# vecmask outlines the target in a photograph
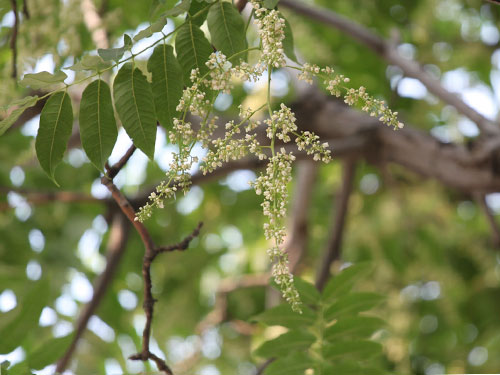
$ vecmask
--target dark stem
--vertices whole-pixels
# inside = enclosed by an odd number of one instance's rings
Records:
[[[106,165],[107,175],[109,179],[113,179],[125,165],[136,150],[136,146],[132,144],[125,154],[122,157],[117,163],[110,167],[108,163],[106,163]]]
[[[349,198],[353,188],[353,183],[355,175],[355,160],[351,158],[347,158],[344,162],[343,169],[343,182],[337,199],[334,203],[335,216],[333,230],[327,246],[326,252],[322,261],[316,282],[316,287],[321,291],[330,277],[330,270],[332,263],[340,258],[342,241],[345,225],[348,207]]]
[[[23,6],[22,11],[26,19],[30,19],[30,15],[27,4],[27,0],[23,0]]]
[[[12,75],[11,73],[12,78],[17,78],[17,41],[19,22],[19,16],[17,6],[17,0],[11,0],[11,4],[14,15],[14,24],[12,29],[12,33],[10,43],[10,47],[12,51]]]
[[[146,321],[143,333],[142,351],[129,357],[129,359],[145,361],[150,360],[154,361],[160,371],[168,375],[173,375],[172,371],[163,359],[150,352],[150,341],[154,307],[155,300],[152,294],[151,265],[156,256],[160,253],[166,251],[183,250],[187,248],[191,240],[197,235],[202,224],[200,223],[193,233],[181,242],[179,244],[163,248],[156,248],[151,236],[145,226],[140,222],[136,220],[136,213],[130,202],[113,182],[113,179],[124,166],[133,154],[136,148],[132,145],[123,157],[113,166],[106,165],[107,171],[107,175],[102,176],[101,181],[108,189],[111,193],[113,198],[120,208],[139,234],[146,250],[143,259],[142,271],[144,282],[144,299],[143,306],[146,317]]]
[[[129,357],[129,359],[145,361],[149,359],[153,360],[161,371],[165,372],[166,374],[173,375],[172,371],[162,359],[150,352],[149,348],[154,311],[154,304],[156,301],[152,294],[151,267],[154,260],[160,253],[178,250],[182,251],[187,249],[191,240],[198,236],[203,223],[201,221],[193,231],[193,232],[182,241],[174,245],[158,248],[146,246],[146,251],[143,260],[142,272],[144,283],[144,298],[143,307],[146,317],[146,322],[143,332],[142,351]]]

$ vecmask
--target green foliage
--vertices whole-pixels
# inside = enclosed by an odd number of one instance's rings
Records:
[[[150,85],[140,70],[134,67],[132,63],[127,63],[122,66],[115,78],[113,85],[113,93],[116,110],[124,128],[136,146],[140,149],[151,159],[153,160],[156,135],[156,118],[153,104],[153,96]]]
[[[0,121],[0,135],[4,134],[6,130],[10,128],[17,120],[25,110],[36,105],[39,99],[38,96],[28,96],[24,98],[13,102],[10,106],[15,108],[4,119]]]
[[[39,370],[47,366],[56,362],[64,354],[71,343],[73,338],[73,333],[62,337],[51,338],[39,344],[35,350],[28,355],[28,364],[31,369]]]
[[[232,62],[236,62],[241,59],[246,60],[246,53],[238,54],[248,48],[245,33],[245,25],[241,16],[234,6],[230,3],[219,0],[210,9],[208,13],[207,21],[213,45],[227,57],[238,55],[232,58]]]
[[[205,74],[208,70],[208,68],[205,64],[212,52],[212,48],[209,41],[206,38],[202,30],[195,24],[190,19],[182,26],[181,26],[176,36],[175,43],[175,50],[177,54],[177,58],[184,72],[184,83],[190,82],[190,75],[192,70],[198,68],[201,75]]]
[[[167,18],[165,17],[161,17],[161,18],[151,25],[144,29],[138,32],[133,38],[134,42],[138,41],[142,39],[150,37],[153,33],[161,31],[167,23]]]
[[[293,36],[292,29],[289,23],[285,17],[285,26],[284,30],[285,34],[285,37],[283,41],[283,46],[284,52],[288,58],[295,62],[298,62],[294,49],[294,41]]]
[[[47,280],[43,280],[33,285],[29,285],[30,289],[26,294],[13,314],[8,317],[9,320],[0,326],[0,335],[3,339],[0,342],[0,354],[5,354],[9,353],[22,344],[27,337],[27,333],[29,333],[37,327],[42,309],[47,304],[49,297],[48,288],[49,284]]]
[[[91,71],[95,71],[97,72],[109,68],[109,64],[104,61],[101,56],[89,55],[85,55],[78,61],[73,65],[67,68],[76,72],[88,70]]]
[[[359,264],[347,268],[330,280],[321,295],[313,285],[301,279],[297,279],[297,289],[302,292],[304,303],[308,305],[303,314],[292,313],[288,305],[283,304],[264,312],[255,319],[269,326],[278,325],[288,328],[288,332],[262,344],[254,353],[261,357],[276,358],[276,361],[265,369],[264,374],[270,375],[285,374],[303,374],[306,369],[314,369],[316,373],[335,373],[344,374],[344,369],[360,374],[369,373],[383,373],[382,369],[377,369],[378,363],[372,359],[382,354],[382,347],[380,343],[368,340],[374,333],[385,326],[384,321],[378,318],[359,314],[374,307],[381,302],[381,298],[373,294],[352,292],[353,281],[367,276],[367,264]],[[342,291],[342,293],[335,293],[331,291]]]
[[[104,165],[112,151],[117,137],[117,130],[111,98],[110,89],[106,82],[98,79],[87,86],[82,94],[80,106],[79,126],[82,146],[90,160],[100,171],[104,172]]]
[[[113,61],[117,62],[121,60],[125,52],[131,48],[133,43],[131,37],[124,33],[124,44],[122,47],[116,48],[98,49],[97,51],[100,57],[105,61]]]
[[[60,162],[66,149],[66,145],[71,135],[73,124],[73,113],[70,96],[65,92],[56,92],[49,97],[41,113],[40,120],[40,125],[35,144],[37,157],[42,167],[51,179],[57,184],[54,174],[56,167]]]
[[[33,74],[29,73],[30,74],[25,74],[23,78],[20,82],[21,85],[35,89],[45,88],[51,85],[61,83],[68,77],[64,72],[60,71],[54,74],[44,71],[37,73]]]
[[[167,128],[172,128],[172,118],[179,116],[176,108],[182,95],[183,87],[182,70],[174,54],[171,46],[162,43],[156,47],[148,62],[148,69],[152,75],[152,83],[151,85],[157,117],[161,125]]]

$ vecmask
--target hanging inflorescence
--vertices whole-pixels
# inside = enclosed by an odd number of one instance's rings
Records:
[[[163,201],[174,196],[178,191],[186,192],[190,185],[190,168],[200,161],[190,153],[195,143],[199,143],[208,151],[199,168],[204,174],[212,172],[227,162],[251,155],[268,162],[266,168],[251,185],[257,194],[263,197],[262,209],[265,216],[264,233],[271,245],[267,252],[272,262],[272,274],[284,297],[296,311],[300,311],[300,299],[288,266],[288,255],[283,246],[285,235],[285,223],[288,201],[287,187],[292,178],[292,166],[295,156],[282,145],[294,141],[298,150],[312,156],[313,160],[327,162],[331,161],[331,152],[327,142],[322,142],[318,136],[309,131],[299,131],[294,113],[282,102],[277,110],[273,111],[269,86],[267,100],[261,107],[253,109],[240,107],[239,119],[226,122],[224,136],[213,138],[218,118],[211,114],[216,95],[221,92],[230,93],[233,87],[234,77],[244,81],[255,81],[267,73],[270,86],[272,69],[287,67],[283,46],[285,21],[277,10],[270,10],[262,6],[260,1],[253,0],[254,16],[260,40],[260,58],[252,65],[246,62],[232,63],[234,59],[227,57],[220,51],[212,53],[206,64],[209,70],[202,76],[196,68],[191,73],[191,85],[185,89],[176,110],[182,115],[173,120],[173,129],[167,134],[170,142],[178,146],[178,152],[174,153],[166,178],[149,197],[150,201],[139,210],[136,220],[144,221],[151,216],[154,207],[163,207]],[[331,67],[322,68],[307,63],[301,66],[289,66],[300,71],[298,78],[312,84],[315,76],[322,81],[330,94],[337,97],[342,96],[348,105],[360,105],[363,110],[390,126],[398,129],[404,125],[397,120],[397,112],[392,112],[383,102],[368,95],[363,87],[356,89],[344,86],[350,80],[342,75],[336,75]],[[200,118],[200,125],[196,129],[186,119],[188,113]],[[254,119],[254,115],[267,107],[269,116],[263,121]],[[257,129],[264,127],[268,140],[265,144],[257,138]]]

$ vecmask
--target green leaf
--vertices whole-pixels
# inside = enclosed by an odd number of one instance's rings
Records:
[[[89,84],[83,92],[80,107],[79,121],[82,146],[90,160],[100,171],[104,173],[104,165],[106,161],[111,153],[117,138],[117,128],[113,110],[110,89],[106,82],[100,80],[96,80]]]
[[[32,286],[31,290],[25,295],[19,303],[19,311],[17,316],[10,324],[3,327],[0,331],[0,354],[4,354],[9,353],[22,344],[27,335],[37,327],[38,327],[39,317],[43,308],[47,304],[49,297],[49,284],[47,280],[43,279]]]
[[[191,4],[191,0],[182,0],[180,3],[171,9],[164,13],[165,16],[173,16],[173,17],[181,15],[183,13],[187,12],[189,9]]]
[[[387,374],[382,370],[377,368],[361,366],[358,362],[354,361],[342,361],[344,362],[332,364],[324,363],[320,369],[322,374],[331,374],[354,375],[382,375]]]
[[[188,12],[188,16],[186,17],[191,17],[191,21],[195,24],[195,25],[200,26],[203,24],[207,17],[208,11],[207,3],[196,0],[192,1]],[[192,18],[195,15],[199,12],[203,10],[204,9],[206,10],[203,12],[195,18]]]
[[[264,0],[262,5],[268,9],[274,9],[277,5],[279,2],[279,0]]]
[[[156,114],[159,121],[164,127],[172,127],[172,118],[178,115],[176,108],[182,95],[183,87],[182,70],[173,52],[173,48],[169,45],[163,44],[159,44],[155,49],[151,57],[148,62],[148,69],[152,74],[152,82],[151,86],[156,110]]]
[[[64,82],[67,76],[64,72],[60,71],[54,74],[52,74],[46,71],[43,71],[38,73],[32,74],[25,74],[23,78],[20,82],[21,85],[25,87],[30,87],[33,89],[37,89],[46,88],[52,85]]]
[[[292,311],[289,304],[282,304],[267,310],[252,319],[263,323],[269,326],[278,325],[293,329],[294,328],[307,327],[311,325],[315,322],[316,314],[309,308],[303,305],[301,314],[296,312]]]
[[[375,317],[361,316],[355,316],[353,317],[347,317],[339,320],[333,325],[326,329],[323,335],[326,340],[331,341],[337,340],[337,338],[345,336],[363,338],[369,338],[373,333],[386,325],[386,323],[381,319]]]
[[[199,68],[200,75],[202,75],[209,70],[205,64],[213,50],[209,42],[206,38],[202,30],[191,21],[187,21],[178,31],[175,41],[175,48],[178,60],[184,72],[184,82],[187,84],[190,80],[191,69]]]
[[[73,339],[73,333],[63,337],[53,338],[46,341],[40,345],[31,353],[27,354],[27,360],[29,365],[31,369],[39,370],[51,364],[56,362],[66,351],[71,343]]]
[[[298,63],[297,57],[296,57],[294,49],[294,40],[291,26],[284,16],[280,14],[281,17],[285,19],[285,23],[284,32],[285,36],[282,43],[283,43],[283,48],[285,55],[293,61]]]
[[[151,159],[153,159],[154,153],[156,134],[156,119],[151,88],[146,78],[139,69],[133,67],[132,63],[125,63],[119,71],[113,83],[113,93],[116,110],[119,116],[123,126],[136,147],[140,149]]]
[[[369,310],[381,303],[386,297],[373,293],[363,293],[352,293],[341,297],[326,310],[324,314],[325,319],[329,321],[336,319],[344,315],[354,315],[360,312]]]
[[[142,39],[147,38],[153,35],[153,33],[159,32],[163,30],[164,27],[167,23],[167,18],[165,17],[161,17],[161,18],[151,25],[144,29],[140,31],[135,35],[133,39],[134,41],[138,41]]]
[[[42,167],[48,175],[54,182],[57,186],[57,183],[54,177],[55,169],[62,159],[65,151],[67,143],[72,133],[73,119],[73,114],[70,96],[65,92],[55,92],[48,100],[41,113],[39,130],[36,139],[35,145],[37,157]]]
[[[304,375],[304,373],[307,369],[312,368],[314,364],[307,354],[303,353],[296,353],[294,355],[279,359],[271,363],[264,371],[264,375]]]
[[[371,263],[364,262],[356,264],[344,269],[337,275],[331,278],[325,287],[323,291],[323,299],[328,302],[333,300],[335,298],[349,292],[356,281],[365,276],[371,271],[372,267]]]
[[[73,65],[67,68],[74,71],[81,71],[85,70],[96,71],[100,71],[109,67],[110,65],[103,60],[100,56],[92,55],[85,55],[84,57]]]
[[[219,0],[216,4],[211,7],[208,13],[207,20],[212,42],[214,46],[228,58],[238,53],[247,49],[247,43],[244,31],[245,27],[244,21],[235,7],[230,2],[224,2]],[[246,60],[246,52],[233,57],[230,61],[236,62],[241,59]]]
[[[316,340],[315,336],[309,333],[301,331],[290,331],[272,340],[263,343],[254,353],[260,356],[268,358],[275,357],[281,357],[286,356],[293,351],[306,351]]]
[[[29,367],[29,366],[26,361],[25,361],[18,363],[8,369],[7,375],[31,375],[33,374]]]
[[[12,110],[8,116],[0,121],[0,135],[4,134],[6,130],[10,128],[18,119],[25,110],[31,107],[35,106],[39,99],[37,96],[27,96],[27,97],[12,103],[11,106],[16,108]]]
[[[124,34],[124,43],[123,47],[115,48],[102,49],[98,49],[97,51],[100,57],[105,61],[114,61],[118,62],[123,56],[124,53],[132,47],[132,39],[126,34]]]
[[[338,341],[332,344],[325,345],[323,348],[323,357],[331,360],[337,357],[341,357],[344,359],[347,357],[352,357],[357,360],[365,360],[377,355],[380,355],[382,351],[382,345],[378,343],[371,341],[363,340],[358,341]]]
[[[316,287],[312,284],[302,279],[297,277],[298,278],[294,278],[294,282],[301,299],[303,303],[314,306],[318,304],[321,298],[320,294]]]

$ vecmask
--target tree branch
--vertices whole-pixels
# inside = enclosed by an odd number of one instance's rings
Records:
[[[487,135],[500,135],[500,129],[493,123],[468,105],[456,95],[445,89],[439,82],[426,72],[422,68],[417,62],[403,58],[396,50],[393,45],[378,35],[372,30],[370,30],[353,21],[343,17],[330,10],[300,3],[294,0],[281,0],[279,4],[296,12],[335,28],[349,35],[360,42],[383,58],[389,63],[398,66],[407,76],[415,78],[425,85],[428,90],[446,103],[452,105],[459,112],[467,117],[472,121]]]
[[[164,248],[156,248],[152,239],[146,228],[141,222],[137,221],[134,209],[128,200],[115,185],[112,179],[123,167],[132,155],[136,148],[133,145],[120,160],[113,166],[107,166],[107,175],[102,176],[101,181],[108,189],[111,193],[113,198],[139,234],[145,247],[145,253],[143,259],[142,271],[144,284],[144,296],[143,307],[146,317],[146,321],[143,333],[142,349],[140,353],[130,356],[129,359],[145,361],[150,360],[154,361],[159,370],[169,375],[173,375],[172,371],[165,361],[150,351],[150,345],[151,329],[153,318],[155,300],[152,294],[151,265],[156,256],[160,253],[165,251],[182,250],[186,249],[193,238],[199,233],[202,223],[200,223],[193,233],[181,242],[179,244]]]
[[[19,22],[19,16],[17,6],[17,0],[11,0],[11,5],[14,16],[14,24],[12,28],[12,33],[10,43],[10,47],[12,51],[12,70],[11,77],[15,79],[17,78],[17,41]]]
[[[94,314],[113,279],[117,267],[120,262],[125,251],[129,232],[128,227],[128,223],[122,213],[117,213],[113,218],[110,231],[110,234],[107,246],[107,260],[105,269],[96,280],[94,286],[92,299],[88,302],[80,313],[74,333],[73,340],[63,356],[58,362],[56,368],[56,373],[62,373],[67,367],[69,362],[73,355],[78,343],[84,332],[90,319]]]
[[[356,166],[355,161],[351,158],[347,158],[343,164],[343,168],[342,185],[337,198],[334,203],[335,216],[333,228],[317,277],[316,282],[316,287],[321,291],[330,277],[330,268],[333,262],[340,259],[341,248],[343,233],[345,226],[349,200],[353,187]]]

